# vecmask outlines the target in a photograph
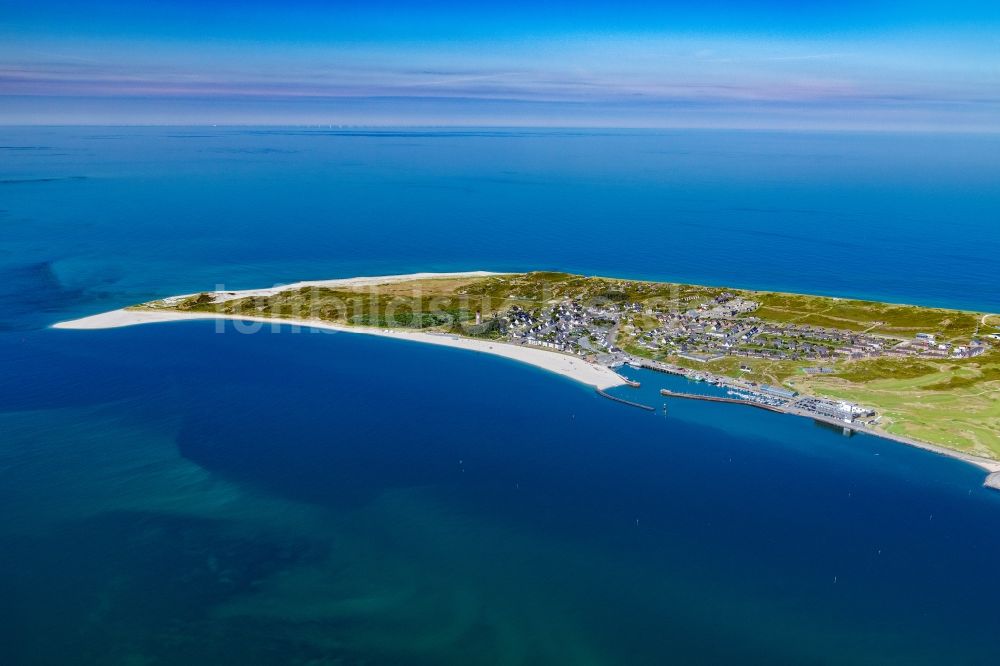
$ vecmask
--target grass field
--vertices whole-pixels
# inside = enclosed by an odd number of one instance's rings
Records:
[[[797,378],[793,384],[802,392],[846,400],[876,407],[883,416],[882,425],[887,431],[989,458],[1000,459],[1000,352],[961,362],[863,362],[861,369],[849,367],[838,375],[814,376]]]
[[[791,322],[829,328],[857,331],[869,330],[874,333],[903,337],[911,337],[917,333],[932,333],[942,340],[967,340],[978,328],[982,314],[970,312],[913,306],[888,304],[866,301],[836,299],[825,297],[771,293],[753,293],[749,297],[762,304],[756,314],[763,320],[778,322]]]
[[[779,386],[800,373],[803,366],[807,364],[801,362],[737,357],[728,357],[703,363],[679,357],[668,357],[667,360],[673,364],[695,370],[701,370],[715,374],[744,379],[754,382]],[[747,367],[749,371],[741,370],[741,366]]]

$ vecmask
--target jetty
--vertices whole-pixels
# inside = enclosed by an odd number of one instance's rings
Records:
[[[747,405],[770,411],[784,414],[786,410],[782,408],[742,399],[724,397],[701,394],[696,394],[672,391],[668,389],[661,389],[660,392],[663,396],[670,397],[723,403]]]
[[[790,414],[809,418],[818,423],[842,429],[843,434],[848,435],[857,432],[863,432],[871,434],[880,435],[861,425],[843,420],[829,417],[815,412],[796,407],[794,402],[787,405],[773,405],[745,399],[678,392],[665,389],[661,389],[660,393],[667,397],[672,397],[722,403],[746,405],[771,412],[783,414]]]
[[[612,395],[600,389],[595,389],[596,393],[601,396],[616,402],[648,411],[655,411],[654,407],[625,399]]]

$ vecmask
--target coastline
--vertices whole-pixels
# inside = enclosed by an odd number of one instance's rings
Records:
[[[594,388],[600,395],[639,407],[648,407],[605,394],[606,389],[630,384],[629,380],[605,365],[591,363],[571,354],[536,347],[461,336],[449,333],[433,332],[404,328],[383,328],[338,324],[323,320],[282,318],[209,312],[123,308],[73,320],[55,323],[50,327],[58,329],[89,330],[117,328],[143,324],[199,320],[231,321],[246,324],[270,324],[274,330],[281,326],[290,326],[391,338],[495,355],[531,365],[568,378]],[[251,296],[272,296],[281,292],[309,287],[342,287],[353,288],[422,280],[511,275],[507,273],[483,271],[444,273],[424,272],[398,275],[344,278],[315,281],[303,281],[261,289],[212,291],[216,303]],[[983,486],[1000,490],[1000,461],[982,457],[877,429],[851,427],[857,432],[871,435],[958,460],[977,467],[988,474]],[[785,414],[811,418],[816,416],[795,410],[775,410]],[[168,304],[197,294],[170,296],[162,300]],[[985,314],[982,319],[984,323],[992,315]]]
[[[74,320],[56,323],[51,328],[75,330],[94,330],[127,327],[135,325],[196,320],[225,320],[266,324],[274,326],[295,326],[405,340],[495,355],[525,363],[574,380],[599,390],[603,390],[627,384],[624,378],[605,366],[590,363],[577,357],[537,348],[457,336],[449,334],[424,332],[405,329],[385,329],[335,324],[318,320],[296,319],[284,319],[199,312],[155,311],[120,309]]]
[[[230,315],[200,312],[152,311],[120,309],[54,324],[51,328],[67,330],[96,330],[118,328],[146,324],[201,320],[224,320],[284,326],[295,326],[397,339],[484,353],[511,359],[546,370],[592,387],[600,392],[613,387],[627,385],[627,380],[609,368],[553,351],[445,334],[396,329],[383,329],[341,325],[315,320],[291,319]],[[987,459],[886,432],[870,429],[862,429],[858,432],[889,440],[967,463],[988,473],[984,486],[1000,490],[1000,462]],[[783,411],[787,415],[805,417],[809,415]]]

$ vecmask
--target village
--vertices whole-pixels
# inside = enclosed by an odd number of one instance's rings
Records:
[[[966,345],[936,340],[932,333],[920,333],[908,340],[867,332],[860,332],[789,323],[768,322],[752,315],[758,306],[755,302],[724,293],[713,300],[683,312],[655,310],[638,303],[601,303],[590,306],[572,298],[533,313],[515,305],[501,316],[503,330],[512,342],[534,345],[583,356],[595,355],[603,363],[622,360],[623,352],[616,344],[619,333],[625,331],[634,345],[650,353],[642,355],[654,358],[672,355],[692,361],[707,362],[730,356],[776,360],[831,362],[836,360],[887,357],[968,358],[980,355],[988,349],[985,341],[973,337]]]
[[[759,304],[724,292],[714,299],[682,312],[654,309],[637,302],[599,302],[589,304],[570,298],[533,312],[515,305],[498,317],[499,331],[511,342],[579,356],[612,368],[627,365],[680,375],[716,386],[724,395],[759,406],[811,416],[821,421],[874,427],[880,418],[873,409],[849,403],[806,396],[785,388],[760,384],[741,377],[730,377],[665,361],[671,357],[699,364],[730,357],[784,361],[816,362],[814,366],[802,368],[805,374],[832,373],[835,361],[885,357],[968,358],[985,353],[987,343],[977,338],[960,345],[937,341],[932,333],[920,333],[908,340],[871,333],[765,321],[753,315]],[[618,340],[635,353],[623,350]]]

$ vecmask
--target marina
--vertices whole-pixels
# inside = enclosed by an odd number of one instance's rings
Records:
[[[677,392],[666,389],[661,389],[660,392],[662,396],[675,398],[699,400],[710,402],[747,405],[775,412],[784,413],[784,410],[777,407],[743,399],[721,397],[699,394]]]

